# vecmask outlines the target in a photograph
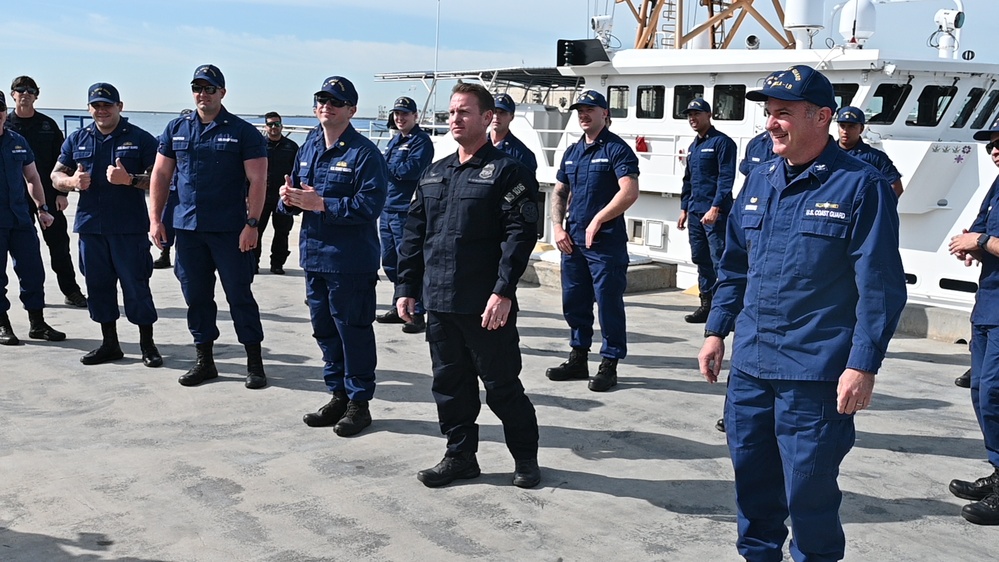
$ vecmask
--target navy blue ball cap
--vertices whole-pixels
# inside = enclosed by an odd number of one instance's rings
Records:
[[[108,83],[95,83],[88,89],[88,104],[103,102],[112,104],[116,104],[120,102],[120,96],[118,90],[112,85]]]
[[[853,106],[846,106],[837,111],[836,121],[839,123],[855,123],[863,125],[866,123],[865,113],[858,108]]]
[[[974,140],[981,141],[990,141],[992,135],[999,132],[999,117],[997,117],[991,125],[989,129],[977,131],[973,136]]]
[[[787,101],[806,101],[821,107],[827,107],[834,111],[837,107],[831,83],[822,73],[806,65],[795,65],[786,70],[775,72],[771,74],[765,79],[763,89],[746,92],[746,99],[753,101],[764,102],[771,98]]]
[[[225,80],[224,76],[218,67],[210,64],[198,66],[192,79],[192,84],[199,79],[207,81],[209,84],[218,88],[225,88]]]
[[[697,111],[710,113],[711,109],[710,105],[707,101],[702,98],[696,98],[691,100],[684,111],[685,114],[693,111]]]
[[[322,88],[313,95],[328,94],[339,100],[347,103],[353,106],[357,106],[358,95],[354,85],[346,78],[339,76],[329,76],[323,83]]]
[[[413,113],[417,111],[416,102],[411,98],[403,96],[395,100],[394,105],[392,111],[399,111]]]
[[[504,93],[502,94],[498,94],[494,96],[494,102],[495,108],[511,113],[515,113],[516,105],[512,98],[509,94]]]
[[[570,111],[576,109],[582,105],[599,107],[603,109],[608,109],[608,105],[605,97],[600,93],[594,90],[588,90],[581,93],[573,104],[569,108]]]

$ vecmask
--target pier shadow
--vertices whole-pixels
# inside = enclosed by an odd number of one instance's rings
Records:
[[[75,562],[98,561],[131,562],[166,562],[162,560],[132,557],[114,557],[109,555],[115,542],[103,533],[80,532],[75,540],[36,533],[23,532],[0,526],[0,559],[12,562],[55,562],[70,561]],[[74,554],[66,550],[67,547],[89,551],[81,554]]]
[[[981,438],[947,437],[918,435],[881,434],[862,431],[856,431],[857,436],[855,447],[867,449],[878,449],[901,453],[943,456],[961,459],[978,460],[985,457],[986,452]]]

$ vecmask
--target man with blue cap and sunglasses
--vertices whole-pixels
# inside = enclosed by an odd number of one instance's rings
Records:
[[[576,110],[583,137],[565,150],[556,178],[551,207],[554,241],[562,254],[561,269],[563,314],[570,328],[570,354],[568,360],[546,371],[549,380],[559,381],[588,378],[587,358],[593,336],[593,304],[597,303],[602,340],[601,359],[597,374],[588,382],[588,389],[597,392],[607,391],[617,384],[617,364],[627,353],[626,321],[623,295],[627,285],[628,239],[624,213],[638,199],[638,158],[632,149],[618,136],[609,131],[609,114],[607,100],[599,91],[583,91],[569,109]]]
[[[747,100],[764,102],[776,158],[752,171],[732,208],[718,280],[698,365],[708,382],[717,382],[724,356],[724,337],[735,331],[724,416],[727,439],[735,473],[739,554],[749,561],[780,560],[788,531],[784,521],[790,518],[792,536],[790,551],[793,560],[839,560],[845,556],[845,537],[839,515],[842,494],[837,482],[840,463],[855,442],[854,414],[870,406],[875,377],[898,322],[906,297],[905,277],[898,249],[898,217],[891,187],[880,172],[843,152],[828,134],[836,106],[831,83],[818,71],[801,64],[768,76],[762,89],[746,93]]]
[[[213,343],[219,336],[215,295],[216,271],[226,295],[238,340],[244,346],[247,356],[246,388],[263,388],[267,383],[261,356],[261,343],[264,336],[258,307],[251,290],[256,258],[252,251],[258,241],[258,224],[266,193],[267,152],[264,138],[253,125],[227,111],[222,103],[226,91],[224,75],[216,66],[208,64],[197,67],[190,86],[197,111],[170,121],[161,136],[150,185],[150,237],[161,250],[167,238],[162,216],[173,176],[177,173],[176,188],[179,202],[174,214],[176,260],[175,271],[188,307],[188,326],[194,340],[197,356],[194,367],[178,379],[182,386],[196,386],[219,375],[213,359]]]
[[[991,474],[973,481],[953,480],[948,487],[955,496],[975,502],[963,507],[961,516],[973,523],[983,525],[999,525],[999,352],[999,272],[999,177],[993,183],[982,203],[976,219],[970,228],[952,238],[949,244],[950,252],[969,266],[977,262],[982,266],[975,305],[972,312],[971,361],[970,389],[974,411],[982,432],[989,462],[993,469]],[[988,129],[976,132],[973,139],[987,142],[986,149],[995,164],[999,165],[999,118]]]
[[[372,423],[369,406],[375,391],[376,344],[373,327],[380,252],[377,222],[387,197],[388,168],[382,155],[374,143],[356,131],[350,122],[357,109],[358,95],[354,85],[344,77],[330,76],[314,95],[314,111],[320,124],[311,130],[299,151],[296,163],[286,185],[280,189],[279,211],[302,215],[300,242],[300,264],[306,275],[307,298],[314,336],[322,352],[324,381],[333,398],[316,412],[305,414],[302,421],[311,427],[333,426],[334,433],[342,437],[356,435]]]
[[[523,142],[510,132],[510,125],[515,115],[516,105],[512,98],[508,93],[494,95],[495,108],[488,139],[494,146],[522,163],[530,169],[532,173],[536,173],[538,167],[535,154]]]
[[[681,210],[677,225],[678,231],[689,227],[689,240],[693,262],[697,265],[700,306],[692,313],[685,316],[684,320],[689,323],[705,323],[709,313],[714,285],[717,277],[717,267],[723,250],[727,218],[732,206],[732,191],[735,179],[737,147],[731,138],[714,128],[711,122],[711,108],[708,102],[702,98],[696,98],[690,101],[685,111],[689,123],[697,135],[689,147],[681,194]]]
[[[849,154],[872,165],[885,175],[897,197],[901,196],[903,189],[900,173],[886,153],[865,143],[861,136],[865,128],[866,118],[862,110],[852,106],[846,106],[838,110],[836,117],[839,130],[839,146]]]
[[[403,96],[395,101],[390,119],[392,124],[399,132],[389,142],[384,153],[389,173],[387,200],[378,222],[381,239],[381,264],[386,276],[393,285],[398,284],[398,259],[404,233],[404,226],[418,181],[423,172],[433,161],[434,147],[429,135],[419,126],[416,102],[411,98]],[[401,330],[405,333],[420,333],[426,330],[425,313],[421,302],[416,302],[416,311],[409,323],[399,317],[395,305],[384,314],[376,318],[376,322],[388,324],[404,324]]]

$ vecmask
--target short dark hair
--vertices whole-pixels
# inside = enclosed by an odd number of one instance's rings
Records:
[[[268,119],[272,119],[276,118],[280,120],[281,116],[276,112],[273,111],[266,113],[264,117],[266,121]]]
[[[11,91],[19,87],[28,87],[36,89],[39,89],[34,79],[29,76],[19,76],[14,78],[11,84]]]
[[[456,84],[452,90],[452,96],[455,94],[471,94],[477,98],[479,108],[481,113],[495,110],[495,103],[493,97],[486,88],[479,84],[467,83],[461,83]]]

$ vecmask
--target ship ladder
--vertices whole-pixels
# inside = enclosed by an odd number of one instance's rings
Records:
[[[675,48],[676,43],[677,31],[676,25],[677,21],[677,8],[675,0],[665,0],[661,14],[662,23],[661,28],[662,35],[660,48],[671,49]]]

